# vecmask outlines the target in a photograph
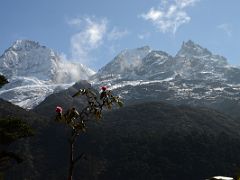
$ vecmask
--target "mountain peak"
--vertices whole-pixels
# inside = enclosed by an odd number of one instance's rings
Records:
[[[65,61],[56,53],[53,50],[41,45],[37,41],[23,40],[17,40],[11,47],[6,50],[0,58],[0,73],[7,77],[10,83],[3,87],[0,92],[0,97],[13,103],[25,108],[32,108],[40,102],[47,96],[55,91],[69,87],[72,83],[82,79],[88,79],[94,72],[90,69],[80,64],[67,61]]]
[[[107,72],[107,74],[121,74],[127,71],[132,71],[135,69],[133,68],[139,67],[142,63],[143,58],[147,56],[151,51],[150,47],[148,46],[143,46],[143,47],[132,49],[126,49],[121,52],[109,63],[98,71],[101,72]]]
[[[151,51],[151,50],[150,46],[146,46],[148,45],[144,46],[143,46],[139,48],[136,49],[138,50],[147,51]]]
[[[121,52],[120,52],[118,56],[127,56],[125,55],[130,56],[128,55],[132,56],[133,54],[133,56],[137,54],[141,56],[146,56],[146,53],[147,55],[150,51],[151,53],[151,48],[148,46],[143,46],[138,48],[132,49],[126,49]]]
[[[40,47],[44,47],[45,46],[41,46],[39,43],[39,42],[34,41],[30,40],[17,40],[17,41],[13,43],[12,47],[9,48],[12,50],[18,51],[23,50],[25,50],[30,51],[28,50],[35,49]]]
[[[181,48],[178,52],[176,56],[184,56],[188,57],[197,56],[208,56],[213,54],[208,50],[209,49],[204,48],[199,45],[195,43],[191,40],[186,41],[188,42],[183,42]]]
[[[198,45],[191,40],[186,41],[188,42],[183,41],[183,46],[196,46]]]

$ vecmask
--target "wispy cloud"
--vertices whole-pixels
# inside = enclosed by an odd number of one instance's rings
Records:
[[[110,40],[116,40],[120,39],[129,34],[131,33],[126,29],[122,30],[120,30],[116,27],[114,27],[108,34],[108,40],[112,41]]]
[[[178,28],[182,25],[190,22],[191,18],[187,13],[186,10],[187,8],[195,5],[199,0],[178,0],[170,1],[163,0],[161,3],[160,7],[156,8],[157,7],[152,7],[148,12],[141,15],[141,17],[145,20],[152,22],[154,25],[160,32],[165,33],[169,32],[175,34]]]
[[[143,32],[145,33],[138,34],[138,37],[140,40],[147,39],[151,36],[151,33],[149,32]]]
[[[118,29],[120,28],[115,27],[111,27],[109,21],[105,18],[99,18],[87,16],[83,17],[80,17],[71,19],[67,19],[67,24],[73,27],[77,28],[77,32],[72,35],[70,41],[70,45],[71,55],[70,59],[74,61],[77,61],[83,64],[91,67],[95,62],[95,61],[92,55],[96,51],[101,48],[103,44],[110,43],[110,44],[117,40],[121,39],[129,34],[129,31],[125,29],[123,30]]]
[[[218,25],[217,28],[224,31],[227,35],[227,36],[231,37],[232,35],[232,25],[227,23],[225,23]]]
[[[69,24],[71,26],[77,26],[77,27],[81,25],[82,21],[82,19],[78,18],[72,18],[70,19],[66,19],[67,24]]]
[[[103,40],[107,30],[107,26],[108,22],[105,18],[99,19],[87,17],[83,18],[75,19],[71,20],[69,24],[79,26],[78,22],[81,23],[81,28],[77,33],[73,34],[70,41],[71,49],[71,59],[79,61],[84,64],[89,65],[89,53],[93,50],[98,48],[103,42]]]

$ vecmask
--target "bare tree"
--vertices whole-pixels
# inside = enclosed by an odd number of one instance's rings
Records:
[[[73,173],[75,165],[83,156],[85,154],[75,155],[74,153],[74,149],[77,137],[79,137],[81,133],[87,132],[86,131],[86,122],[93,119],[100,120],[102,117],[102,113],[104,108],[109,109],[111,109],[114,104],[119,105],[117,106],[122,107],[123,103],[122,102],[118,96],[113,96],[111,91],[109,90],[104,86],[103,85],[100,95],[97,95],[96,93],[89,89],[81,89],[75,94],[71,97],[81,96],[85,96],[86,97],[87,105],[79,112],[73,107],[69,109],[63,115],[63,109],[59,106],[56,107],[56,121],[64,123],[71,128],[71,135],[69,139],[69,144],[70,152],[69,157],[68,180],[72,180],[73,178]]]

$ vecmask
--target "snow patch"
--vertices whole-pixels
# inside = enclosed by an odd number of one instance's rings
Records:
[[[132,81],[124,81],[120,83],[115,84],[109,88],[112,90],[120,88],[127,86],[135,86],[144,85],[156,83],[160,83],[166,81],[170,81],[174,79],[172,76],[171,78],[167,78],[162,80],[158,80],[146,81],[142,80]]]

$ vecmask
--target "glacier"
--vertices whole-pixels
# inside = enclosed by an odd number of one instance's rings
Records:
[[[17,40],[11,47],[6,50],[0,58],[0,74],[2,74],[8,79],[9,83],[4,86],[0,90],[0,98],[2,98],[26,109],[32,109],[41,102],[48,96],[53,93],[67,88],[77,81],[82,80],[86,80],[96,72],[88,68],[81,64],[68,61],[62,59],[60,55],[53,51],[53,50],[41,45],[37,42],[29,40]]]

